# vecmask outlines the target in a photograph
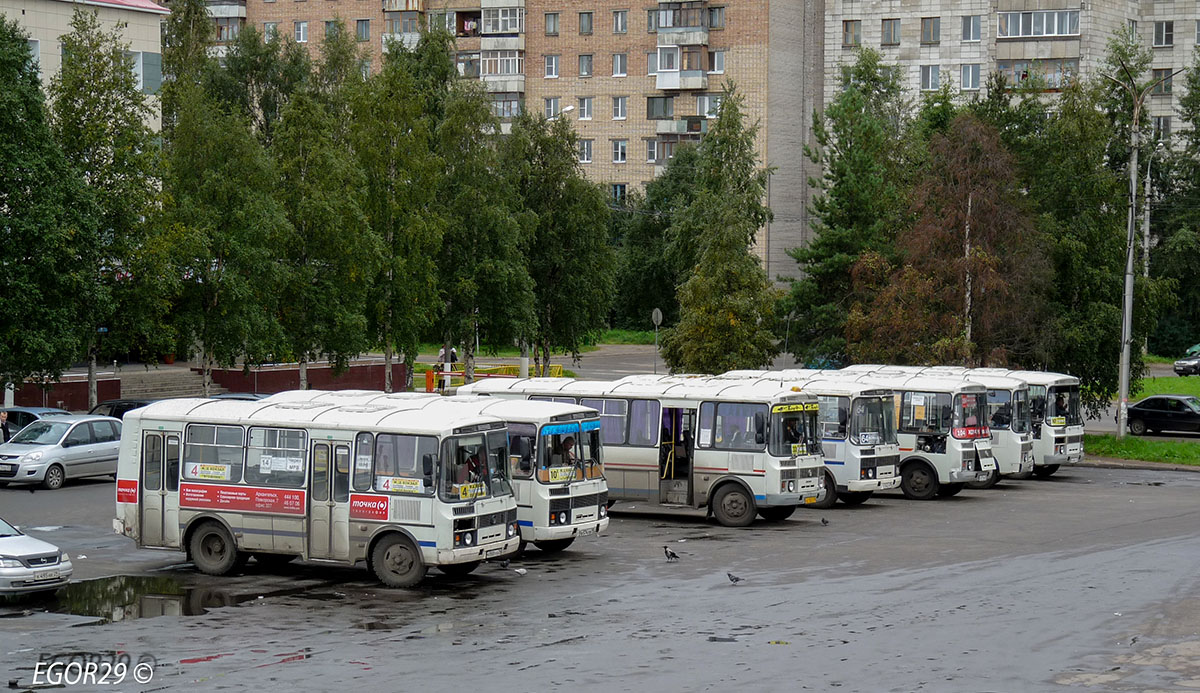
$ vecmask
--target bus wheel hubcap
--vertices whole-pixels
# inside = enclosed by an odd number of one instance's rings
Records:
[[[389,570],[395,573],[407,573],[412,567],[413,561],[409,552],[402,547],[393,547],[386,553],[386,562]]]
[[[746,513],[747,507],[745,500],[740,494],[734,493],[728,495],[725,499],[723,505],[725,512],[731,516],[740,516]]]
[[[219,536],[213,535],[208,535],[203,543],[204,551],[206,557],[214,559],[220,559],[224,555],[226,547],[224,542]]]

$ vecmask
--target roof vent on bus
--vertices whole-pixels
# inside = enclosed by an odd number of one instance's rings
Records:
[[[378,404],[360,404],[356,405],[347,405],[338,407],[337,411],[351,413],[375,413],[380,411],[391,410],[390,406]]]
[[[326,408],[330,407],[329,402],[310,401],[308,402],[284,402],[272,404],[274,408],[286,410],[308,410]]]

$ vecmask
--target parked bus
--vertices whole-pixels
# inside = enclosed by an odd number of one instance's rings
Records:
[[[845,370],[824,372],[827,377],[847,379],[889,389],[897,394],[897,423],[900,457],[901,490],[908,499],[922,500],[957,495],[969,481],[985,481],[996,466],[990,446],[990,433],[987,423],[987,389],[982,385],[963,380],[908,373],[860,372]]]
[[[252,556],[261,562],[285,562],[296,558],[347,565],[364,561],[384,584],[400,588],[417,584],[432,565],[449,574],[468,574],[482,561],[514,553],[520,545],[516,505],[507,471],[509,456],[505,423],[498,418],[473,414],[450,416],[375,404],[339,404],[319,401],[174,399],[161,401],[127,414],[118,463],[115,531],[134,539],[139,547],[184,550],[200,571],[215,575],[228,574]]]
[[[824,479],[816,419],[818,405],[814,396],[781,388],[768,389],[741,383],[719,382],[704,378],[674,376],[661,381],[653,377],[618,381],[579,381],[565,378],[493,379],[462,387],[460,392],[518,399],[539,399],[587,406],[600,412],[601,432],[610,497],[653,505],[704,508],[725,526],[748,526],[757,514],[770,522],[788,518],[800,504],[816,502]]]
[[[752,370],[732,371],[716,377],[723,379],[778,383],[790,388],[815,395],[819,403],[819,424],[825,465],[824,495],[810,507],[823,509],[831,507],[839,500],[847,505],[857,505],[866,501],[877,491],[893,489],[901,484],[898,472],[899,450],[895,424],[895,397],[893,392],[873,385],[813,376],[814,372],[803,369],[778,371]]]
[[[1082,462],[1084,450],[1083,445],[1084,425],[1081,408],[1079,379],[1070,375],[1048,372],[980,368],[971,372],[981,374],[989,374],[1019,379],[1029,384],[1033,439],[1034,463],[1033,474],[1040,478],[1051,477],[1063,464],[1072,465]]]

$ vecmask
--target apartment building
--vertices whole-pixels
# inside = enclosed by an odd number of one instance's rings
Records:
[[[122,36],[129,45],[129,56],[142,91],[149,96],[157,94],[161,86],[161,38],[160,23],[170,11],[149,0],[87,0],[83,2],[73,2],[69,0],[0,0],[0,13],[19,24],[30,36],[29,43],[35,60],[39,65],[43,86],[48,88],[52,78],[60,71],[62,63],[62,36],[71,32],[70,25],[74,11],[79,5],[96,12],[102,29],[109,32],[114,26],[122,26]],[[152,98],[153,115],[149,124],[157,131],[161,122],[156,98]]]
[[[857,47],[866,45],[880,52],[887,62],[901,66],[911,94],[932,91],[947,83],[964,94],[981,93],[991,72],[1000,71],[1014,84],[1039,75],[1049,93],[1057,90],[1066,74],[1094,75],[1102,68],[1108,41],[1120,29],[1132,25],[1146,46],[1152,47],[1154,73],[1162,76],[1187,65],[1200,37],[1200,22],[1196,0],[1155,1],[1145,0],[1044,0],[1036,3],[1029,0],[925,0],[915,3],[902,0],[832,0],[828,5],[825,36],[825,96],[828,100],[840,87],[841,68],[854,61]],[[1162,135],[1170,135],[1179,94],[1168,81],[1150,97],[1147,107],[1148,124]]]

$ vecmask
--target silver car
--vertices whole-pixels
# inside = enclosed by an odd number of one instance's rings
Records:
[[[66,479],[116,474],[122,422],[112,417],[87,415],[54,416],[36,421],[24,428],[7,443],[0,445],[0,486],[10,483],[39,483],[48,489],[59,489]]]
[[[67,584],[73,572],[73,567],[67,553],[46,542],[23,534],[15,527],[0,519],[0,596],[58,590]]]

